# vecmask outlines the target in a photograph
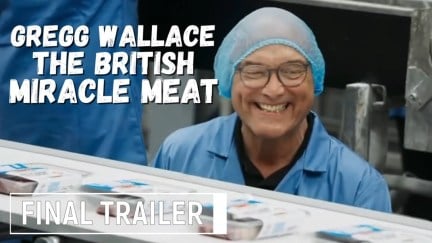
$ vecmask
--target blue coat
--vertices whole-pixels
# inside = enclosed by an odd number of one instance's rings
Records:
[[[141,127],[142,121],[142,105],[140,101],[140,83],[142,77],[126,75],[104,75],[96,76],[94,69],[96,52],[115,52],[120,51],[129,52],[134,49],[128,47],[120,48],[117,43],[114,48],[99,48],[98,26],[103,25],[119,25],[118,38],[124,25],[138,25],[137,0],[108,1],[102,0],[65,0],[61,1],[39,0],[1,1],[0,5],[0,135],[0,139],[10,140],[80,153],[140,164],[147,164],[146,151]],[[127,87],[130,100],[130,104],[97,104],[95,100],[92,104],[70,104],[67,100],[66,104],[51,104],[47,101],[43,104],[25,104],[21,103],[9,104],[9,89],[10,79],[17,79],[20,84],[25,79],[54,79],[57,85],[56,99],[64,81],[69,78],[73,80],[76,90],[84,79],[89,78],[96,80],[100,78],[105,80],[106,95],[111,95],[113,87],[113,79],[131,79],[131,85]],[[88,25],[90,32],[88,45],[82,48],[74,46],[68,47],[13,47],[10,40],[12,28],[17,25],[36,25],[40,26],[49,25],[58,25],[59,29],[63,26],[68,25],[76,26],[81,25]],[[84,51],[86,57],[82,60],[84,75],[49,75],[49,64],[45,66],[45,75],[37,75],[37,61],[31,57],[34,51],[70,51]]]
[[[318,117],[314,113],[314,123],[309,143],[304,153],[278,185],[276,191],[355,206],[387,212],[391,212],[390,194],[384,178],[370,165],[338,140],[328,134]],[[229,116],[219,117],[204,123],[181,129],[168,136],[161,146],[155,158],[153,165],[159,168],[245,185],[244,179],[236,150],[233,133],[237,117],[236,112]]]

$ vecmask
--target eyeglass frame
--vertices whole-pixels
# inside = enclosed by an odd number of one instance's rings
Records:
[[[285,87],[295,87],[300,85],[306,80],[307,72],[310,66],[310,64],[299,61],[288,61],[281,64],[276,68],[271,69],[266,67],[265,65],[259,64],[242,64],[240,63],[236,69],[237,70],[235,71],[239,73],[240,79],[244,85],[250,88],[262,88],[266,86],[267,86],[273,73],[276,73],[276,76],[279,82]],[[248,66],[258,66],[266,68],[265,70],[267,74],[267,80],[265,83],[264,81],[262,85],[256,87],[252,85],[252,87],[250,84],[255,82],[249,82],[244,80],[242,73],[243,69]],[[286,84],[280,77],[280,71],[282,66],[290,63],[294,64],[298,64],[302,65],[304,69],[299,77],[303,75],[303,79],[302,79],[296,83],[291,85],[290,84]],[[296,80],[294,79],[289,79],[292,80]]]

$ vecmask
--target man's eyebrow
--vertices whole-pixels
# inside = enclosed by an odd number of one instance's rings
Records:
[[[263,63],[259,62],[249,61],[247,60],[242,62],[238,65],[240,66],[253,65],[264,65]]]
[[[303,59],[293,59],[285,62],[286,63],[298,63],[307,64],[308,62]]]
[[[267,64],[258,61],[254,61],[246,60],[239,64],[239,66],[254,65],[264,65],[264,66]],[[308,62],[303,59],[301,59],[297,58],[299,59],[294,59],[288,60],[284,62],[283,62],[279,64],[288,63],[296,63],[307,64]]]

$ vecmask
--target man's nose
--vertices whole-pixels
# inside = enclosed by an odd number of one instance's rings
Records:
[[[267,83],[263,88],[262,92],[266,95],[271,97],[275,96],[279,96],[283,94],[284,92],[284,86],[279,79],[278,74],[277,76],[277,71],[273,70],[272,70],[269,75],[269,79]]]

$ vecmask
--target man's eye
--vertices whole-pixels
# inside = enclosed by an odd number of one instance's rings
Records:
[[[301,73],[304,71],[300,69],[283,69],[282,68],[281,73],[286,74],[296,74]]]
[[[265,71],[255,70],[248,70],[250,71],[245,71],[244,73],[245,77],[250,78],[260,78],[265,76],[266,75]]]

